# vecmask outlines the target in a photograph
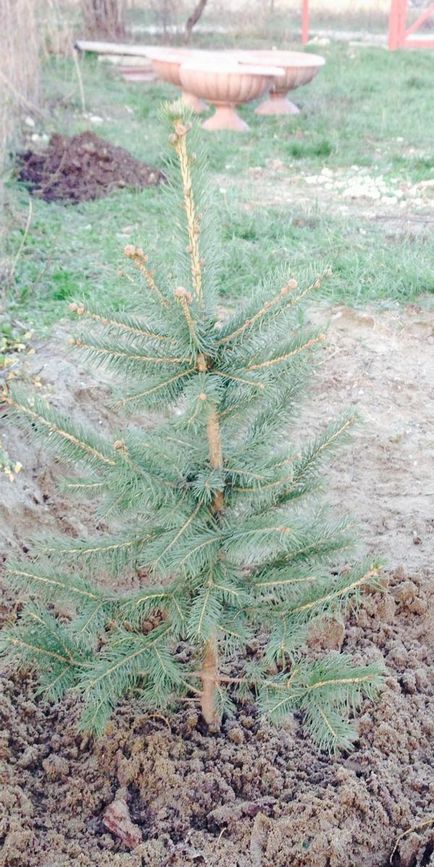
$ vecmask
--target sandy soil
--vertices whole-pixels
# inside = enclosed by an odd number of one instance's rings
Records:
[[[334,461],[329,471],[330,499],[339,510],[349,510],[360,524],[361,552],[374,552],[385,560],[385,588],[382,594],[367,593],[359,612],[349,612],[346,624],[330,623],[311,637],[314,643],[347,649],[362,660],[384,657],[389,671],[380,702],[363,706],[358,721],[360,737],[353,753],[329,760],[306,738],[297,715],[279,730],[258,719],[251,705],[239,706],[238,715],[217,735],[207,735],[193,705],[168,720],[126,704],[119,708],[106,735],[96,743],[76,732],[75,723],[79,710],[72,696],[54,708],[33,697],[31,678],[4,676],[0,681],[0,867],[150,867],[204,865],[231,867],[387,867],[425,867],[434,863],[434,770],[432,758],[434,707],[432,657],[434,647],[433,498],[434,344],[433,317],[414,305],[398,313],[356,312],[343,308],[323,308],[314,315],[329,322],[329,339],[302,422],[310,427],[324,424],[344,407],[356,405],[364,418],[351,443]],[[0,513],[5,555],[37,531],[57,528],[77,536],[97,523],[88,506],[70,510],[54,484],[62,468],[37,447],[27,445],[12,427],[5,425],[3,441],[10,455],[25,467],[13,482],[0,478]],[[57,336],[16,369],[39,377],[42,392],[62,395],[62,409],[97,426],[109,424],[107,381],[99,380],[96,387],[84,369],[75,367],[64,346],[65,330],[59,329]],[[128,848],[103,823],[104,812],[115,800],[114,813],[128,809],[132,827]],[[10,617],[9,593],[4,591],[3,617]],[[400,839],[393,853],[398,834],[414,829]]]
[[[350,167],[332,169],[327,167],[312,175],[299,170],[297,163],[284,164],[280,159],[271,158],[266,161],[265,166],[249,167],[245,173],[230,178],[230,188],[237,191],[237,196],[245,209],[253,212],[264,207],[290,207],[308,212],[323,214],[331,213],[346,218],[368,219],[378,222],[385,231],[397,235],[421,235],[431,233],[434,222],[434,179],[412,183],[399,177],[386,177],[374,169],[354,165]],[[217,179],[220,191],[224,196],[228,188],[228,175],[222,175]],[[414,147],[406,152],[413,157],[419,154]]]

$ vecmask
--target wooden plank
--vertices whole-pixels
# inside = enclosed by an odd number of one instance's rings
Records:
[[[114,43],[82,40],[80,39],[75,42],[75,48],[80,51],[87,52],[91,52],[101,54],[110,54],[137,57],[147,57],[150,46],[121,43]]]

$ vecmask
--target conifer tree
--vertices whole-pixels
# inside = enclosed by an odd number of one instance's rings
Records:
[[[93,367],[106,366],[126,381],[113,407],[121,430],[113,439],[79,428],[36,397],[13,391],[6,399],[19,420],[58,454],[84,468],[85,474],[66,481],[69,492],[101,501],[103,512],[116,528],[112,535],[44,542],[29,561],[9,563],[8,578],[28,599],[16,623],[2,630],[0,648],[9,664],[36,668],[44,694],[55,701],[69,688],[83,696],[82,727],[100,734],[118,701],[134,693],[146,707],[163,709],[187,698],[197,701],[207,725],[217,728],[223,715],[236,712],[237,701],[254,698],[260,711],[277,721],[297,709],[321,748],[349,747],[355,737],[348,712],[377,690],[381,676],[378,666],[355,666],[347,655],[332,653],[311,659],[305,641],[311,621],[342,606],[377,576],[375,566],[341,567],[351,539],[345,524],[331,521],[317,501],[323,460],[346,434],[354,419],[346,415],[312,440],[303,432],[302,447],[296,447],[291,435],[314,351],[323,336],[300,326],[299,305],[319,281],[301,288],[294,279],[256,287],[231,317],[222,320],[216,288],[216,251],[201,157],[195,151],[195,130],[184,110],[177,104],[167,108],[171,129],[172,156],[168,161],[168,235],[176,234],[177,248],[171,266],[157,278],[141,248],[129,246],[124,250],[143,285],[133,311],[117,313],[89,304],[71,305],[79,320],[93,326],[72,341]],[[159,411],[160,422],[153,428],[136,420],[147,411]],[[127,577],[135,580],[135,590],[125,590]],[[244,652],[255,636],[257,651]],[[128,412],[135,414],[135,423],[123,421]]]

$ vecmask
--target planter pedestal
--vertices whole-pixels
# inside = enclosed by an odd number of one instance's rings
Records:
[[[230,130],[244,132],[249,130],[249,126],[238,114],[235,109],[235,104],[213,103],[216,110],[212,116],[202,123],[203,128],[210,131],[221,130]]]
[[[255,109],[255,113],[259,115],[295,115],[300,113],[300,109],[292,102],[288,98],[285,92],[274,92],[270,91],[268,99],[264,101]]]

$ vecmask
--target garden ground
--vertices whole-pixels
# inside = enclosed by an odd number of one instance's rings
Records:
[[[210,171],[215,183],[223,262],[221,285],[230,306],[273,266],[300,275],[329,267],[332,271],[309,315],[328,326],[328,338],[300,426],[321,427],[344,406],[357,406],[363,418],[351,445],[335,458],[329,472],[329,499],[340,512],[350,511],[358,524],[361,552],[381,557],[385,564],[383,593],[366,592],[360,609],[312,634],[311,644],[347,649],[366,662],[383,654],[389,671],[379,703],[366,703],[359,716],[359,736],[354,753],[329,759],[319,754],[306,737],[297,717],[280,730],[258,720],[251,706],[243,706],[219,735],[205,735],[193,704],[167,720],[126,704],[119,709],[106,736],[95,745],[74,728],[78,710],[72,697],[54,709],[33,697],[28,677],[2,680],[0,840],[2,867],[65,867],[73,864],[124,867],[207,864],[228,867],[387,867],[420,867],[432,864],[434,783],[431,755],[434,712],[431,662],[434,643],[432,622],[433,572],[432,474],[434,337],[432,308],[434,235],[432,82],[434,55],[388,54],[380,50],[343,46],[327,49],[328,66],[314,83],[299,94],[303,112],[298,118],[261,120],[246,109],[253,131],[244,138],[223,135],[210,140]],[[66,301],[94,294],[120,307],[132,289],[122,281],[120,251],[125,243],[137,242],[156,255],[168,233],[159,189],[116,193],[101,201],[67,207],[34,200],[29,221],[27,193],[11,179],[8,192],[10,230],[6,250],[12,262],[8,298],[12,374],[28,380],[66,412],[95,425],[111,426],[107,378],[96,381],[76,362],[66,344],[69,322],[52,327],[65,313]],[[128,87],[94,61],[83,66],[88,116],[82,116],[71,66],[56,60],[46,72],[51,114],[29,129],[34,137],[56,130],[72,133],[89,126],[158,167],[165,134],[157,120],[158,103],[173,92],[164,86]],[[23,546],[35,531],[59,529],[75,536],[102,527],[91,506],[68,506],[55,484],[63,469],[9,426],[4,427],[3,442],[10,459],[24,464],[14,483],[1,476],[1,510],[5,552]],[[103,826],[102,816],[114,798],[125,800],[142,840],[131,853]],[[5,590],[2,617],[11,617],[10,598]],[[411,830],[392,850],[400,832]],[[170,236],[163,252],[170,256]],[[32,327],[33,337],[20,335]]]

